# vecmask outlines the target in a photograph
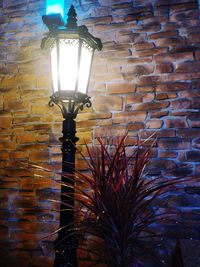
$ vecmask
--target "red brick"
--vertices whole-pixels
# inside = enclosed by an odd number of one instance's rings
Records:
[[[122,71],[123,75],[125,78],[126,79],[132,79],[136,76],[137,77],[150,74],[153,73],[154,69],[154,66],[152,65],[136,65],[138,66],[133,66],[123,67]]]
[[[167,62],[174,62],[178,60],[180,61],[193,60],[193,53],[191,52],[186,52],[184,53],[165,53],[157,55],[154,56],[155,61],[158,62],[162,62],[160,63]]]
[[[142,20],[150,18],[154,17],[153,16],[153,15],[152,11],[145,11],[147,12],[143,12],[137,13],[139,12],[135,12],[132,14],[128,14],[125,18],[125,22],[127,22],[135,20]]]
[[[136,146],[138,143],[138,139],[137,135],[133,136],[127,136],[127,138],[125,140],[125,145],[130,146]],[[131,152],[130,150],[130,154],[132,152],[133,154],[133,148],[130,148]]]
[[[196,164],[198,165],[195,165],[195,174],[199,174],[200,172],[200,165]]]
[[[156,100],[164,100],[168,99],[168,95],[165,93],[159,93],[161,94],[156,94]]]
[[[172,73],[168,74],[168,76],[166,78],[166,82],[176,82],[181,80],[184,81],[188,81],[188,82],[193,79],[199,79],[200,75],[200,72],[192,72],[190,73]]]
[[[196,50],[198,51],[195,51],[195,60],[200,60],[200,50]]]
[[[175,92],[185,90],[189,90],[191,86],[191,83],[189,82],[176,82],[172,83],[165,83],[157,85],[156,90],[156,91],[161,92],[169,92],[173,91]]]
[[[176,22],[167,22],[164,26],[163,24],[163,29],[166,30],[174,30],[180,27],[179,26]],[[167,6],[166,7],[167,9]]]
[[[17,138],[17,142],[21,144],[26,143],[32,143],[36,141],[37,139],[36,135],[35,135],[31,133],[25,133],[21,135],[18,135]]]
[[[4,116],[0,116],[0,128],[10,128],[12,124],[12,117],[10,116],[8,117]]]
[[[187,45],[186,46],[180,47],[174,47],[170,49],[170,52],[173,53],[178,53],[189,52],[193,52],[194,53],[195,48],[193,46]]]
[[[111,118],[109,119],[99,120],[98,122],[98,126],[108,126],[112,125],[112,119]]]
[[[128,95],[125,97],[125,101],[126,105],[135,104],[133,103],[148,102],[154,100],[154,94],[150,93],[137,93],[135,94]]]
[[[87,24],[89,26],[93,26],[95,23],[95,25],[98,24],[102,24],[106,23],[104,24],[108,23],[108,24],[112,22],[112,17],[110,16],[105,16],[103,17],[99,17],[87,18],[82,20],[83,24]]]
[[[169,160],[162,158],[164,159],[157,159],[151,160],[151,163],[146,167],[147,171],[155,168],[156,169],[160,168],[158,169],[160,170],[173,170],[176,166],[175,162],[173,161],[175,160]]]
[[[157,39],[167,37],[177,36],[178,35],[178,31],[176,30],[173,30],[169,31],[164,31],[156,33],[151,34],[149,35],[149,39]]]
[[[122,43],[133,43],[138,40],[143,40],[142,36],[141,35],[137,33],[133,33],[132,31],[119,31],[117,34],[116,38],[117,42]]]
[[[122,137],[123,135],[124,137],[127,132],[127,131],[126,127],[122,126],[112,126],[108,127],[102,127],[96,128],[94,133],[94,138],[99,137],[106,137],[113,138],[113,136],[120,136]]]
[[[173,67],[172,63],[162,63],[164,64],[160,64],[156,65],[155,72],[156,73],[161,74],[165,73],[169,73],[173,72]]]
[[[87,128],[87,129],[97,125],[97,121],[93,120],[89,120],[91,121],[77,121],[76,125],[78,129],[79,128]]]
[[[176,37],[166,38],[159,39],[155,40],[155,43],[157,47],[180,47],[185,45],[185,39],[183,37],[177,36]]]
[[[194,112],[187,113],[187,118],[190,120],[198,120],[200,115],[200,112],[198,112],[194,111]]]
[[[15,150],[16,148],[16,143],[14,142],[9,142],[11,141],[7,142],[0,142],[0,150]]]
[[[10,239],[9,238],[9,228],[5,226],[1,225],[0,226],[0,233],[1,231],[0,240],[2,241]]]
[[[93,106],[96,111],[118,110],[122,110],[122,106],[123,102],[122,103],[122,98],[118,96],[95,96],[93,100]]]
[[[187,161],[195,162],[199,162],[200,160],[200,151],[199,151],[193,150],[195,151],[190,151],[186,152],[186,157]]]
[[[10,159],[23,159],[27,158],[27,154],[29,154],[25,151],[12,151],[14,152],[10,152]]]
[[[194,33],[192,33],[188,35],[188,44],[192,44],[190,45],[197,43],[199,43],[200,37],[200,33],[198,32]]]
[[[124,123],[139,122],[144,121],[146,117],[146,112],[140,111],[132,111],[134,112],[129,112],[115,113],[114,115],[113,122],[116,123]]]
[[[40,142],[49,142],[49,135],[45,134],[39,134],[41,135],[37,136],[37,141]]]
[[[196,7],[196,10],[190,10],[182,12],[183,11],[179,12],[176,12],[172,13],[171,17],[170,15],[170,20],[173,21],[178,21],[176,22],[183,21],[185,24],[188,19],[189,24],[190,22],[191,24],[191,20],[198,20],[198,11]]]
[[[190,147],[190,142],[188,141],[182,140],[184,139],[175,138],[174,139],[170,139],[158,140],[158,144],[159,148],[169,150],[176,150],[189,149]]]
[[[167,116],[169,112],[167,111],[151,111],[149,114],[151,118],[161,118]]]
[[[147,121],[146,126],[147,128],[152,129],[160,129],[162,127],[163,121],[162,120],[154,119],[152,120]]]
[[[151,56],[146,56],[144,57],[134,57],[127,59],[127,64],[136,64],[151,63],[153,59],[153,57]]]
[[[199,89],[200,85],[200,80],[193,80],[192,83],[192,89]]]
[[[137,86],[136,91],[137,92],[155,92],[156,90],[154,86]]]
[[[129,131],[136,131],[142,129],[144,129],[144,123],[140,122],[138,122],[134,123],[128,124],[127,129]]]
[[[120,94],[133,93],[135,89],[135,85],[131,82],[113,82],[111,83],[107,83],[107,93],[110,94]]]
[[[188,62],[184,62],[178,63],[176,68],[176,72],[182,73],[195,72],[200,72],[200,61],[190,61]]]
[[[199,149],[200,149],[200,138],[199,138],[193,141],[193,147]]]
[[[0,87],[1,88],[11,88],[15,87],[18,82],[19,84],[19,80],[18,76],[14,76],[12,77],[4,77],[1,82]]]
[[[112,32],[112,31],[130,29],[130,27],[132,27],[136,26],[136,23],[134,22],[130,23],[130,26],[129,24],[127,25],[123,23],[112,23],[112,22],[108,24],[99,23],[96,25],[94,25],[94,28],[97,33],[102,31],[106,32],[107,31]]]
[[[155,48],[155,46],[153,42],[142,42],[135,44],[134,47],[136,51],[145,50]]]
[[[174,4],[171,5],[171,11],[174,12],[174,13],[180,11],[178,12],[182,11],[181,12],[189,10],[193,10],[194,9],[195,11],[198,6],[197,2],[195,1],[184,0],[182,1],[178,0],[180,1],[174,1]]]
[[[162,76],[157,75],[153,75],[151,76],[144,76],[140,77],[139,82],[138,80],[138,85],[146,86],[150,85],[153,86],[151,85],[155,86],[159,83],[161,83],[165,81],[165,78]]]
[[[200,91],[198,90],[191,90],[189,91],[183,91],[179,93],[180,97],[185,98],[193,98],[200,97]]]
[[[160,31],[161,26],[159,22],[157,21],[151,21],[151,22],[139,25],[138,26],[136,30],[136,31],[141,32],[155,32]]]
[[[162,129],[158,131],[154,130],[143,130],[139,132],[140,137],[144,139],[151,138],[149,137],[154,138],[158,138],[156,137],[163,138],[168,138],[175,137],[176,135],[175,130],[167,129]]]
[[[89,131],[90,132],[86,131],[88,132],[83,131],[85,132],[79,132],[78,131],[77,136],[79,139],[77,143],[78,145],[82,144],[84,145],[90,143],[91,143],[91,132]]]
[[[188,118],[188,123],[191,128],[199,128],[200,126],[200,120],[199,119],[193,120],[189,120]]]
[[[142,101],[143,102],[149,102],[154,100],[155,98],[155,94],[151,93],[147,93],[143,96]]]
[[[172,101],[172,109],[176,109],[174,110],[181,109],[187,109],[191,107],[191,101],[189,99],[183,98],[184,99],[180,99]]]
[[[24,129],[26,131],[32,131],[43,132],[43,131],[45,132],[50,131],[52,126],[50,125],[52,124],[40,123],[38,124],[32,124],[28,125],[30,124],[25,124]]]
[[[134,52],[134,56],[139,57],[146,57],[155,55],[163,53],[166,53],[168,49],[166,48],[153,48],[151,49],[143,50]]]
[[[111,115],[113,115],[109,112],[98,112],[94,113],[80,113],[77,118],[78,123],[79,121],[94,120],[107,119],[111,118]]]
[[[32,172],[29,168],[29,170],[24,168],[25,169],[18,169],[14,168],[16,169],[6,169],[5,172],[5,176],[14,177],[28,177],[32,176]]]
[[[100,83],[106,82],[104,81],[106,80],[108,82],[118,81],[122,80],[123,77],[121,72],[120,71],[119,67],[118,69],[115,69],[115,71],[110,72],[112,71],[105,73],[107,74],[95,74],[94,78],[95,80],[95,82]]]
[[[131,104],[136,103],[142,102],[142,100],[144,96],[144,94],[130,94],[126,96],[125,99],[125,103],[127,106]]]
[[[198,129],[178,129],[177,131],[177,135],[179,138],[183,138],[192,139],[197,137],[200,136],[200,129],[196,128]]]
[[[169,106],[169,102],[168,101],[164,102],[164,101],[162,102],[152,102],[137,104],[132,107],[132,110],[145,110],[147,111],[157,109],[167,108]]]
[[[162,151],[159,153],[159,157],[162,158],[176,158],[178,154],[177,152],[171,151]]]
[[[9,153],[6,151],[0,151],[0,160],[5,160],[9,159]]]
[[[171,119],[165,119],[165,124],[167,128],[187,128],[188,126],[188,125],[185,119],[181,118],[173,118]]]
[[[37,162],[46,162],[48,160],[49,156],[49,152],[47,151],[32,151],[29,156],[30,161]]]
[[[34,105],[32,107],[32,113],[35,114],[49,114],[51,111],[51,107],[48,106],[48,103],[44,104],[43,102],[43,105],[38,105],[40,104]],[[54,108],[55,110],[55,107]]]

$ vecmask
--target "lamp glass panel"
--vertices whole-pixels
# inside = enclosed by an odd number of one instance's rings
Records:
[[[78,69],[78,60],[79,44],[79,40],[77,39],[60,39],[59,44],[59,72],[60,90],[63,91],[74,91],[76,88]]]
[[[87,94],[87,91],[89,79],[91,66],[93,54],[93,50],[87,43],[83,41],[81,51],[80,64],[79,69],[78,86],[78,91],[82,93]]]
[[[51,51],[51,66],[52,78],[53,88],[54,94],[57,90],[58,92],[58,71],[57,56],[57,48],[55,45]]]

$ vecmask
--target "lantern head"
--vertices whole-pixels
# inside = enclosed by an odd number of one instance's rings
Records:
[[[41,48],[49,51],[51,56],[51,62],[52,80],[54,95],[66,103],[71,98],[78,95],[82,98],[87,95],[87,91],[89,80],[93,55],[95,49],[100,50],[102,49],[102,44],[100,39],[96,38],[89,33],[86,26],[77,26],[76,12],[72,5],[68,13],[68,19],[65,27],[64,23],[60,14],[52,14],[43,16],[43,20],[49,29],[49,35],[42,40]]]

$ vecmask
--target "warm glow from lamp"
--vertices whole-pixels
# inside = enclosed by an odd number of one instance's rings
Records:
[[[90,73],[92,58],[94,49],[89,46],[86,42],[78,38],[71,39],[69,38],[64,39],[60,38],[56,41],[55,45],[51,51],[51,58],[52,80],[54,93],[58,91],[61,95],[65,95],[65,93],[72,93],[79,92],[87,95],[87,91]]]
[[[64,19],[64,6],[65,8],[64,0],[46,0],[46,15],[53,14],[57,14],[57,13],[61,14],[61,15]]]
[[[60,51],[59,66],[60,86],[61,90],[63,91],[67,90],[68,91],[75,91],[76,84],[77,80],[78,64],[78,46],[79,40],[73,39],[67,39],[67,44],[65,40],[60,40]]]

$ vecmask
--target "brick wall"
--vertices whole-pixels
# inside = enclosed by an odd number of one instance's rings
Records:
[[[174,175],[183,176],[200,172],[200,111],[200,35],[198,1],[186,0],[140,0],[131,1],[115,0],[84,0],[74,1],[81,24],[86,24],[94,35],[100,37],[104,45],[103,50],[95,54],[89,93],[92,98],[93,108],[84,110],[77,118],[78,135],[80,139],[78,143],[80,147],[84,142],[95,143],[95,137],[122,136],[128,131],[128,145],[134,145],[138,138],[142,141],[148,139],[143,145],[148,145],[157,136],[157,141],[153,149],[152,161],[148,169],[149,176],[163,174],[166,178]],[[51,251],[51,242],[55,238],[48,236],[42,249],[40,239],[47,235],[58,226],[57,204],[53,204],[47,199],[58,199],[59,187],[52,173],[28,167],[27,162],[55,170],[60,170],[60,146],[58,138],[61,134],[61,114],[57,107],[51,108],[47,106],[51,93],[49,56],[40,50],[40,41],[47,30],[40,17],[45,13],[45,0],[2,0],[0,4],[0,139],[0,233],[0,256],[2,267],[19,266],[52,266],[53,258]],[[194,209],[199,203],[198,190],[187,190],[194,195],[184,194],[179,202],[183,209],[192,203]],[[79,168],[84,168],[83,162],[78,161]]]

